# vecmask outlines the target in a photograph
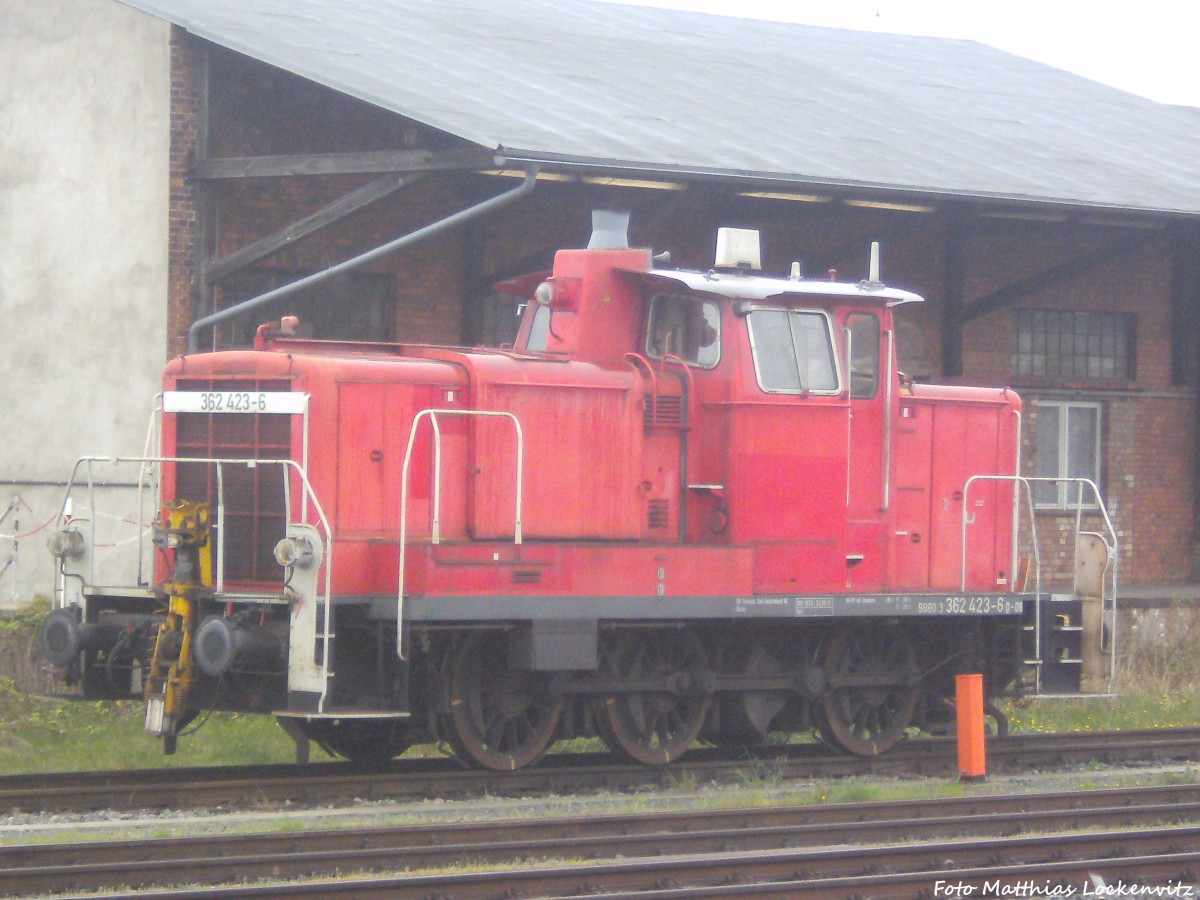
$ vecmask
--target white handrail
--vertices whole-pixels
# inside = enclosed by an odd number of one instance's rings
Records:
[[[161,392],[156,395],[146,434],[143,450],[143,456],[150,457],[152,447],[161,447],[161,419],[163,408],[163,395]],[[137,513],[139,525],[143,522],[145,509],[144,490],[147,480],[151,481],[155,489],[154,496],[160,499],[158,472],[157,466],[148,467],[147,463],[139,464],[137,491]],[[148,584],[152,575],[147,573],[147,563],[144,552],[144,541],[138,540],[138,584]]]
[[[267,466],[280,466],[283,480],[285,528],[280,538],[286,537],[286,526],[291,523],[291,514],[295,509],[291,501],[291,477],[295,476],[301,488],[302,500],[299,511],[300,523],[315,528],[323,545],[323,575],[313,602],[323,604],[324,612],[320,639],[323,647],[320,667],[322,686],[318,709],[323,710],[328,691],[328,674],[332,652],[332,601],[333,541],[329,520],[303,466],[290,459],[188,457],[145,456],[82,457],[77,460],[67,483],[64,499],[56,522],[61,528],[72,491],[78,482],[81,469],[86,472],[90,505],[90,548],[87,583],[95,584],[96,541],[95,528],[96,511],[95,507],[93,466],[97,463],[139,465],[137,526],[140,540],[148,530],[143,519],[144,509],[141,501],[142,483],[148,465],[158,472],[163,464],[188,464],[214,466],[216,474],[216,498],[214,591],[224,592],[226,548],[225,535],[225,467],[242,466],[251,469]],[[56,607],[66,604],[63,568],[60,564],[56,579]],[[141,585],[143,560],[139,550],[138,578]],[[161,521],[161,507],[155,507],[155,522]]]
[[[218,593],[224,592],[224,556],[225,516],[224,491],[224,466],[218,465],[215,470],[216,480],[216,499],[217,503],[216,516],[216,527],[218,535],[218,552],[216,560],[215,589]]]
[[[440,543],[441,430],[437,420],[441,416],[484,417],[503,418],[512,421],[515,430],[517,442],[515,501],[514,545],[520,545],[522,540],[523,476],[524,441],[522,425],[514,413],[502,411],[476,410],[425,409],[418,412],[411,425],[402,468],[397,605],[396,647],[398,659],[405,660],[403,644],[403,622],[406,555],[408,531],[407,526],[409,479],[413,451],[420,423],[429,418],[434,441],[434,474],[431,543],[435,545]]]
[[[305,499],[300,512],[302,523],[317,526],[324,535],[326,547],[325,564],[326,600],[331,590],[332,546],[332,531],[327,517],[303,467],[292,459],[135,456],[85,456],[76,460],[66,486],[63,504],[60,508],[56,524],[61,527],[64,523],[64,515],[67,501],[80,479],[81,468],[86,471],[90,508],[91,548],[95,547],[95,512],[93,464],[106,463],[113,465],[127,465],[198,464],[216,466],[218,475],[217,562],[218,582],[215,586],[217,590],[223,589],[224,536],[221,532],[223,497],[223,469],[227,466],[243,466],[247,468],[276,465],[292,471],[299,480]],[[89,574],[89,583],[94,581],[94,551]],[[146,531],[147,523],[140,521],[136,524],[139,531]],[[309,501],[316,520],[309,522]]]
[[[1110,640],[1110,680],[1115,676],[1117,652],[1116,610],[1118,582],[1119,539],[1098,487],[1092,479],[1076,477],[977,475],[969,477],[963,491],[961,543],[961,590],[966,591],[967,547],[967,527],[974,522],[974,517],[969,511],[968,497],[971,486],[980,481],[1011,482],[1024,491],[1029,509],[1030,533],[1035,563],[1035,656],[1041,658],[1041,572],[1040,549],[1032,491],[1032,485],[1036,483],[1076,485],[1075,520],[1075,544],[1082,533],[1082,520],[1084,508],[1084,487],[1088,488],[1096,506],[1088,512],[1102,516],[1108,537],[1097,533],[1106,546],[1110,560],[1111,610],[1105,609],[1105,616],[1111,616],[1109,628]],[[1014,559],[1016,544],[1016,499],[1014,495]],[[1010,576],[1015,579],[1015,570]]]
[[[1013,500],[1013,524],[1011,538],[1013,544],[1010,565],[1010,586],[1015,587],[1017,573],[1020,497],[1024,496],[1028,505],[1034,563],[1035,596],[1035,622],[1039,623],[1035,630],[1035,640],[1034,655],[1039,659],[1041,655],[1041,636],[1040,623],[1042,599],[1040,545],[1037,535],[1037,528],[1032,490],[1029,479],[1019,476],[979,475],[970,477],[964,486],[962,512],[960,589],[966,593],[967,543],[967,526],[975,520],[969,513],[968,499],[970,487],[977,481],[1010,481],[1014,483]]]
[[[1035,477],[996,475],[975,475],[968,478],[963,492],[962,515],[962,533],[961,590],[966,590],[967,526],[974,523],[974,516],[969,512],[968,494],[972,485],[980,481],[1011,482],[1023,486],[1027,493],[1031,514],[1031,528],[1036,539],[1036,520],[1033,515],[1032,489],[1031,485],[1035,483],[1065,483],[1077,485],[1076,518],[1076,533],[1080,532],[1081,528],[1083,507],[1083,488],[1088,487],[1095,500],[1095,509],[1092,513],[1102,515],[1108,534],[1112,539],[1109,546],[1115,549],[1118,544],[1118,538],[1097,486],[1091,479],[1075,477],[1055,477],[1041,476]],[[1034,544],[1035,556],[1038,551],[1036,540]]]

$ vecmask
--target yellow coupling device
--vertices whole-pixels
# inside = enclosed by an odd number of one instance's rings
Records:
[[[178,728],[184,721],[187,697],[196,674],[196,667],[192,645],[196,624],[197,597],[212,585],[212,553],[210,539],[209,504],[177,500],[164,503],[165,522],[154,530],[153,543],[160,549],[174,551],[174,570],[161,586],[167,598],[166,620],[160,628],[144,691],[146,706],[146,732],[163,736],[165,753],[174,753]]]

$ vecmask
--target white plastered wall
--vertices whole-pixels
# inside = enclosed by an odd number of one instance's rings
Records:
[[[52,590],[53,570],[41,525],[56,512],[73,461],[82,454],[140,454],[166,351],[168,194],[170,111],[169,25],[112,0],[0,0],[0,514],[13,507],[0,525],[0,607],[11,607]]]

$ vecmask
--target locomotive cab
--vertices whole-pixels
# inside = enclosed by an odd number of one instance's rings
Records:
[[[61,578],[56,608],[42,632],[48,656],[87,697],[144,695],[147,727],[170,751],[189,720],[211,708],[267,712],[339,755],[385,760],[417,741],[443,740],[468,764],[508,770],[532,763],[559,737],[598,734],[617,753],[648,764],[670,763],[698,739],[718,744],[759,743],[772,732],[814,730],[846,752],[872,755],[943,719],[956,671],[984,672],[989,699],[1039,686],[1044,659],[1051,659],[1056,687],[1078,686],[1079,671],[1052,638],[1063,608],[1022,583],[1017,515],[1028,482],[1019,476],[1020,398],[1005,389],[912,384],[897,371],[894,310],[922,298],[881,283],[875,255],[867,279],[854,283],[761,275],[755,234],[722,229],[715,268],[702,273],[667,268],[647,250],[627,247],[622,224],[585,248],[558,251],[551,274],[521,281],[532,294],[512,350],[320,341],[297,337],[292,323],[261,329],[254,349],[186,355],[168,364],[158,416],[159,453],[121,459],[160,499],[136,574],[121,586],[96,578],[96,511],[64,520],[54,548]],[[1091,542],[1102,583],[1116,543],[1105,534]],[[88,498],[93,458],[81,462],[68,493]]]

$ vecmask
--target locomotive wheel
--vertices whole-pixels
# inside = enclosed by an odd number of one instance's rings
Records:
[[[602,699],[599,731],[612,748],[633,761],[649,765],[661,765],[679,758],[695,740],[704,724],[711,702],[711,695],[697,690],[696,677],[707,670],[707,661],[702,644],[693,632],[672,629],[621,633],[608,645],[605,664],[608,674],[621,679],[651,679],[663,686],[663,691],[633,691],[607,696]]]
[[[301,727],[305,734],[330,754],[344,757],[357,764],[368,767],[376,767],[401,754],[411,745],[400,723],[394,719],[340,719],[336,720],[312,720],[303,723]]]
[[[916,670],[914,650],[907,634],[902,628],[879,623],[840,628],[827,644],[822,655],[828,690],[819,701],[822,734],[833,744],[854,755],[871,756],[885,752],[900,740],[911,723],[918,694],[915,684],[908,683]]]
[[[555,736],[564,704],[561,697],[554,697],[549,691],[547,673],[516,670],[509,667],[507,646],[503,634],[478,632],[455,651],[449,670],[449,710],[444,719],[444,733],[460,760],[494,770],[509,771],[529,765],[541,757]]]

